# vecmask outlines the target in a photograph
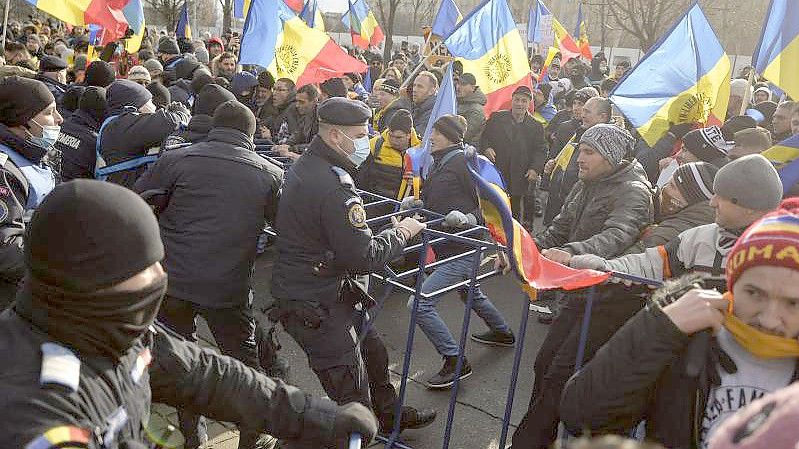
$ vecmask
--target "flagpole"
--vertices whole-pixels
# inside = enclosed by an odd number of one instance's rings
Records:
[[[754,79],[755,70],[753,65],[750,71],[747,82],[748,84],[743,97],[739,115],[745,115],[746,111],[748,108],[748,104],[751,100],[752,94],[752,87]]]
[[[422,57],[420,62],[404,81],[400,87],[400,91],[406,87],[407,87],[408,83],[417,73],[421,71],[427,58],[428,57]],[[444,41],[438,41],[431,51],[431,56],[436,53],[436,52],[442,45]]]
[[[8,30],[7,30],[9,10],[10,8],[10,0],[6,0],[5,3],[4,14],[3,25],[2,46],[3,50],[5,48],[6,38]]]

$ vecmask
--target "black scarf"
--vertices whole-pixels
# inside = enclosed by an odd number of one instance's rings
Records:
[[[154,322],[167,286],[167,277],[155,282],[144,289],[136,291],[117,292],[105,290],[89,293],[75,293],[43,282],[31,276],[28,276],[14,306],[17,313],[24,318],[59,342],[85,355],[99,355],[116,359],[120,358],[148,328]]]

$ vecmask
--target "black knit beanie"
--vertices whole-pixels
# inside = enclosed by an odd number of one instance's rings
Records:
[[[176,39],[166,36],[162,36],[159,41],[157,48],[157,52],[165,54],[176,55],[180,54],[180,50]]]
[[[147,90],[152,94],[152,99],[154,104],[159,108],[166,108],[170,104],[171,100],[171,94],[168,88],[159,82],[152,82],[147,86]]]
[[[219,105],[228,101],[237,100],[234,94],[228,90],[216,84],[207,84],[200,92],[194,104],[194,115],[203,115],[212,116]]]
[[[55,98],[45,84],[33,79],[16,76],[11,76],[0,79],[0,122],[10,127],[24,125],[54,102]]]
[[[402,131],[410,134],[413,124],[411,113],[406,109],[398,109],[391,118],[388,124],[388,130],[397,130]]]
[[[188,58],[183,58],[175,67],[175,72],[176,78],[180,79],[191,80],[193,76],[195,71],[201,67],[201,64],[195,60]]]
[[[85,89],[79,100],[79,109],[87,113],[99,122],[103,122],[107,113],[106,88],[92,86]]]
[[[255,132],[256,122],[255,117],[251,110],[243,104],[235,100],[231,100],[223,103],[216,108],[213,115],[213,127],[218,128],[222,127],[236,129],[249,136],[253,136]]]
[[[115,72],[112,66],[108,62],[100,60],[95,60],[89,64],[85,72],[85,81],[87,86],[91,86],[108,87],[115,79]]]
[[[462,117],[458,115],[446,114],[440,117],[434,124],[434,129],[446,137],[450,141],[454,143],[458,143],[463,141],[466,130],[467,124],[466,120]]]
[[[148,89],[141,85],[129,80],[123,79],[113,82],[107,89],[107,96],[108,108],[112,111],[128,106],[133,107],[137,109],[143,106],[152,99],[152,95]]]
[[[194,72],[191,82],[191,90],[196,94],[202,91],[203,87],[208,84],[213,83],[214,78],[210,72],[203,68],[201,68]]]
[[[158,223],[149,206],[131,190],[112,183],[80,179],[58,185],[45,199],[33,215],[24,246],[26,266],[34,277],[48,284],[75,291],[94,291],[111,286],[128,279],[164,258],[164,249],[160,238]]]
[[[79,101],[86,89],[86,86],[73,85],[68,88],[62,96],[61,101],[62,108],[68,112],[73,112],[79,108]]]

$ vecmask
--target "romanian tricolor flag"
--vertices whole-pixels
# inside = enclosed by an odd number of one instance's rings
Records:
[[[451,31],[455,29],[457,25],[463,18],[463,17],[454,0],[442,0],[439,9],[433,22],[431,31],[433,34],[443,38],[449,35]]]
[[[234,0],[234,18],[246,19],[251,4],[251,0]],[[283,0],[286,5],[293,11],[296,13],[300,13],[303,8],[303,0]],[[274,0],[279,1],[281,0]]]
[[[124,11],[133,0],[27,0],[28,3],[60,20],[74,26],[86,26],[90,24],[100,25],[104,30],[103,42],[108,42],[122,38],[127,30],[129,25],[127,15]],[[136,4],[141,8],[141,4],[136,0]],[[135,33],[137,28],[131,26]],[[143,12],[141,18],[143,23]]]
[[[317,6],[317,0],[308,0],[299,15],[300,18],[310,27],[325,32],[325,26],[323,18],[320,11]]]
[[[475,77],[478,85],[487,97],[487,102],[484,108],[486,116],[500,109],[509,109],[512,93],[520,85],[532,86],[526,46],[517,28],[506,0],[485,0],[472,11],[444,41],[450,53],[461,60],[465,73],[472,73]]]
[[[582,51],[578,43],[574,39],[572,35],[568,33],[562,24],[553,16],[552,21],[552,25],[555,37],[555,45],[562,55],[561,64],[565,64],[565,62],[573,58],[578,58],[582,55]]]
[[[310,27],[304,22],[283,2],[272,0],[253,0],[242,34],[239,64],[252,64],[267,68],[277,78],[288,78],[294,81],[298,87],[307,84],[322,82],[330,78],[342,76],[346,73],[362,73],[367,70],[367,65],[350,56],[324,32]]]
[[[129,28],[133,31],[133,35],[125,41],[125,48],[128,53],[135,53],[140,49],[145,29],[145,20],[143,8],[141,0],[129,0],[123,9],[123,13],[128,23]]]
[[[761,40],[755,51],[753,62],[756,72],[775,84],[795,99],[799,99],[799,4],[794,0],[772,0],[765,19]]]
[[[366,3],[366,0],[349,0],[349,10],[341,20],[349,27],[353,45],[363,49],[367,49],[371,46],[376,46],[384,40],[385,36],[374,15]]]
[[[783,184],[784,193],[786,193],[796,185],[799,181],[799,135],[795,135],[766,150],[761,154],[772,162],[779,173]]]
[[[587,26],[583,18],[582,7],[582,3],[580,3],[578,9],[577,23],[574,34],[577,38],[577,42],[581,55],[590,61],[593,57],[590,47],[587,31]]]
[[[178,22],[176,26],[176,37],[190,40],[192,38],[192,34],[190,25],[188,7],[188,2],[184,0],[184,3],[181,9]]]
[[[644,57],[637,66],[627,73],[611,93],[610,99],[637,129],[649,146],[654,146],[673,124],[692,122],[697,122],[707,125],[720,125],[725,119],[730,90],[730,61],[698,4],[695,4],[674,26]]]
[[[536,297],[536,289],[561,289],[570,290],[588,287],[601,283],[608,279],[610,273],[603,273],[592,270],[578,269],[567,267],[542,257],[534,241],[526,229],[512,217],[509,196],[505,191],[502,179],[495,166],[485,157],[474,152],[467,153],[467,167],[477,187],[480,206],[486,225],[495,241],[507,247],[510,264],[522,283],[522,287],[533,301]]]

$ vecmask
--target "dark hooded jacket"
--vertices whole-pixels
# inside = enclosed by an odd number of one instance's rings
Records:
[[[86,111],[78,109],[61,124],[61,132],[55,146],[61,153],[61,175],[62,181],[68,181],[73,179],[84,178],[93,179],[97,157],[96,152],[97,134],[102,122],[102,117],[98,117]]]

